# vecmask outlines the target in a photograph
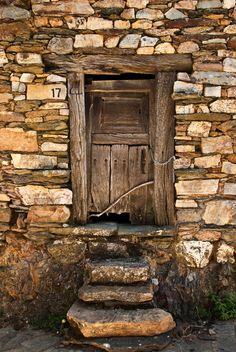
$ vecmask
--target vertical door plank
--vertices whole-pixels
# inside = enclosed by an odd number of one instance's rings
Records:
[[[91,178],[91,200],[90,211],[97,212],[102,212],[109,204],[110,177],[110,147],[102,145],[101,146],[97,145],[92,145],[91,166],[92,171]]]
[[[154,196],[155,218],[156,225],[175,225],[174,199],[175,195],[174,189],[173,170],[173,158],[167,165],[158,165],[158,162],[165,162],[174,155],[174,103],[171,96],[175,79],[175,72],[158,72],[156,76],[155,93],[155,111],[156,117],[154,142],[152,140],[154,164]]]
[[[129,181],[130,189],[147,181],[149,177],[149,155],[147,146],[134,146],[129,148]],[[142,224],[146,223],[147,201],[147,185],[131,193],[129,197],[130,205],[130,220],[132,224]]]
[[[85,108],[84,85],[84,74],[72,73],[68,75],[68,97],[70,109],[70,144],[71,166],[71,174],[73,197],[73,220],[81,224],[86,223],[87,219],[87,171],[86,148],[86,129]]]
[[[111,150],[111,173],[110,196],[110,203],[112,203],[118,199],[122,195],[129,190],[128,173],[129,175],[128,154],[128,145],[112,145]],[[111,212],[114,212],[118,214],[126,212],[129,212],[128,202],[128,196],[121,200],[118,204],[111,209]]]

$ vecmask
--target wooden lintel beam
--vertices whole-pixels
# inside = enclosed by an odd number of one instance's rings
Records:
[[[161,71],[175,71],[191,72],[192,68],[192,61],[191,54],[174,54],[152,55],[74,55],[66,55],[48,54],[43,57],[44,64],[50,69],[62,69],[68,72],[78,72],[86,74],[112,74],[133,73],[154,74]]]

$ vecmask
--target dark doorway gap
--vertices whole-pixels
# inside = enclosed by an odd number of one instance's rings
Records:
[[[126,74],[114,75],[86,75],[85,78],[85,85],[87,85],[91,84],[92,81],[115,80],[140,80],[155,79],[155,75],[147,74],[142,74],[124,73]]]
[[[90,222],[94,223],[103,222],[113,222],[121,224],[131,224],[130,219],[130,214],[128,213],[123,213],[119,214],[113,213],[107,213],[109,214],[105,214],[100,217],[93,216],[93,214],[90,214]]]

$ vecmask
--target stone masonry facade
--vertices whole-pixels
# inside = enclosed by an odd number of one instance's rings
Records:
[[[9,316],[19,311],[28,313],[28,307],[35,312],[42,306],[52,309],[48,301],[60,302],[66,307],[74,300],[75,290],[80,284],[86,255],[102,250],[129,252],[133,247],[150,261],[153,267],[153,275],[158,277],[163,296],[173,312],[180,297],[190,300],[189,295],[196,296],[201,286],[204,293],[212,286],[218,289],[229,289],[235,287],[235,279],[236,219],[236,45],[236,0],[88,0],[18,0],[12,1],[0,0],[0,267],[0,299],[3,309]],[[175,234],[143,239],[131,237],[123,239],[113,247],[104,240],[99,242],[99,233],[82,233],[70,224],[72,197],[70,174],[69,137],[69,122],[70,114],[67,96],[67,71],[50,69],[44,65],[44,55],[50,53],[67,55],[100,54],[144,55],[153,55],[186,53],[192,55],[193,63],[192,73],[178,72],[172,96],[175,102],[176,133],[175,138],[175,178],[177,229]]]

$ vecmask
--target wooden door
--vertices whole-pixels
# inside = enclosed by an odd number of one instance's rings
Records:
[[[153,128],[152,123],[153,119],[151,115],[153,101],[152,88],[153,80],[133,80],[127,81],[116,80],[112,81],[94,81],[86,87],[87,105],[88,145],[89,193],[88,200],[88,212],[91,214],[103,212],[109,206],[127,192],[131,191],[107,212],[119,214],[129,213],[130,222],[134,224],[154,223],[153,200],[153,185],[143,186],[132,192],[134,187],[153,180],[153,163],[150,150],[151,149],[150,132]]]

